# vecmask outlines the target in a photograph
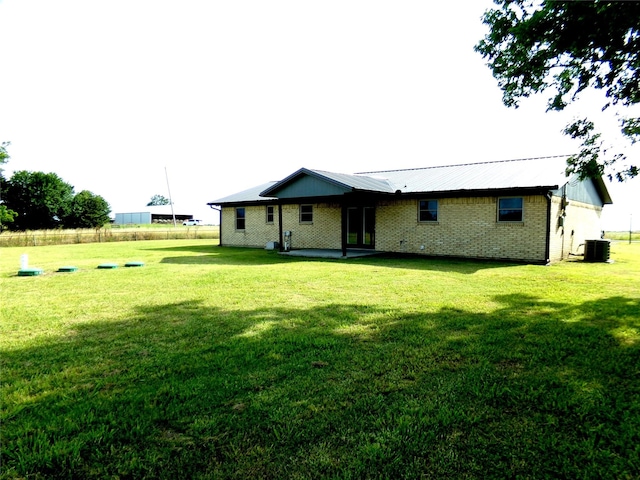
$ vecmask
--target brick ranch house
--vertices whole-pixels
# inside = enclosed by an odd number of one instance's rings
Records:
[[[603,206],[612,202],[603,180],[569,178],[565,176],[566,157],[549,157],[520,160],[500,161],[413,169],[344,174],[302,168],[280,181],[267,183],[209,203],[221,211],[220,246],[265,247],[268,242],[278,242],[280,249],[338,249],[344,257],[349,249],[374,249],[380,252],[407,253],[432,256],[503,260],[543,264],[567,258],[589,239],[598,239],[601,235],[600,219]]]

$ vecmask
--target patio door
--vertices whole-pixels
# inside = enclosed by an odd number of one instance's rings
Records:
[[[375,207],[348,207],[347,212],[347,246],[351,248],[374,248],[375,244]]]

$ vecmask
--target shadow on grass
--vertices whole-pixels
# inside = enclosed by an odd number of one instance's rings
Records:
[[[552,303],[530,296],[508,295],[494,298],[501,306],[489,314],[448,308],[435,313],[406,313],[353,304],[336,304],[307,309],[219,310],[188,302],[141,309],[130,321],[78,325],[63,337],[48,339],[29,349],[2,352],[4,397],[2,463],[6,478],[31,476],[45,478],[318,478],[516,477],[613,478],[635,477],[640,470],[640,336],[639,299],[618,297],[575,305]]]
[[[165,257],[160,263],[191,265],[195,264],[236,265],[262,265],[285,264],[304,262],[330,262],[364,264],[384,267],[417,270],[426,270],[472,274],[480,270],[495,268],[502,268],[519,265],[514,263],[478,260],[446,258],[423,257],[416,255],[384,254],[368,257],[363,257],[348,259],[334,259],[312,258],[279,255],[277,251],[268,251],[261,249],[237,247],[227,247],[194,245],[190,246],[171,247],[153,250],[181,252],[193,252],[199,255],[182,255]]]

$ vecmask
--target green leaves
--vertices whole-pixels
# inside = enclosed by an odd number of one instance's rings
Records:
[[[640,103],[640,2],[560,2],[544,1],[540,3],[522,0],[495,0],[498,8],[486,11],[482,21],[491,29],[474,49],[485,58],[503,92],[503,102],[506,106],[517,108],[520,99],[549,90],[551,94],[548,104],[548,110],[560,111],[576,100],[581,92],[590,88],[604,90],[607,100],[602,109],[613,104],[628,107]],[[580,160],[569,167],[577,167],[583,177],[599,172],[626,158],[618,153],[605,162],[600,156],[585,152],[595,146],[585,143],[579,157],[589,157],[589,161]],[[624,121],[622,133],[635,142],[639,135],[639,119]],[[631,166],[615,174],[619,180],[637,175],[637,167]],[[593,161],[599,163],[600,167],[581,170],[582,165],[588,166]],[[571,133],[572,129],[569,125],[565,133],[575,138]]]
[[[630,138],[632,143],[634,143],[640,140],[640,117],[636,118],[628,118],[622,119],[621,124],[621,130],[623,134]]]
[[[0,165],[1,165],[7,162],[10,157],[7,151],[7,148],[10,144],[10,142],[4,142],[0,143]]]
[[[147,206],[155,206],[170,205],[170,200],[165,197],[157,194],[152,196],[149,203],[147,203]]]
[[[70,215],[65,220],[65,227],[78,228],[99,228],[109,222],[110,207],[106,200],[100,196],[96,195],[89,191],[85,190],[75,195],[71,203]]]
[[[11,179],[6,182],[5,200],[7,208],[16,213],[14,220],[10,227],[14,230],[27,230],[48,229],[61,227],[82,228],[92,228],[101,227],[109,221],[110,207],[103,198],[85,190],[74,196],[74,188],[54,173],[19,171],[14,173]]]
[[[6,195],[5,199],[7,207],[19,213],[11,227],[19,230],[56,228],[62,225],[62,220],[68,215],[70,203],[73,197],[73,187],[54,173],[19,171],[14,173],[12,177],[7,183]]]
[[[600,177],[606,174],[611,181],[614,177],[620,182],[637,175],[637,167],[633,166],[627,167],[620,169],[614,174],[606,173],[606,169],[614,164],[623,161],[624,157],[621,153],[613,154],[609,153],[603,146],[600,133],[596,133],[593,122],[585,119],[575,121],[564,129],[564,133],[572,138],[582,140],[582,149],[575,155],[571,156],[568,160],[567,174],[577,173],[580,179]]]

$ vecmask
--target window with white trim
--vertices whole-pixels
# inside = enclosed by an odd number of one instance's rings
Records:
[[[267,205],[266,208],[266,223],[269,224],[273,224],[274,222],[274,206],[272,205]]]

